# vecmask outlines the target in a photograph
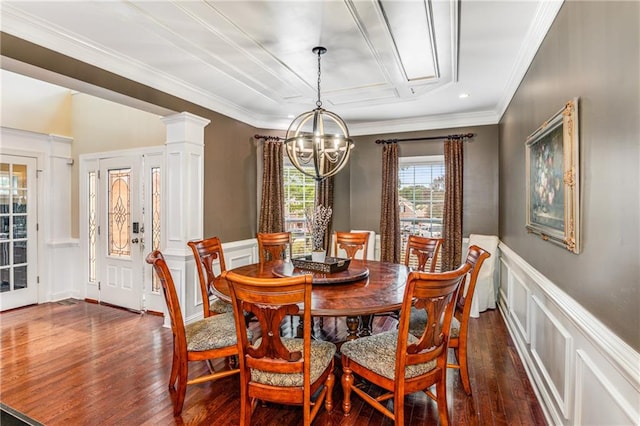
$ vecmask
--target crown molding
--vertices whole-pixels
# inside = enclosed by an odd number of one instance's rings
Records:
[[[348,124],[350,134],[355,136],[405,132],[427,130],[497,124],[500,117],[493,111],[476,112],[418,117],[409,119],[405,119]]]
[[[537,9],[535,17],[525,37],[525,41],[520,49],[510,76],[502,92],[503,96],[498,102],[496,110],[499,117],[501,118],[511,101],[524,77],[547,33],[548,32],[565,0],[549,0],[540,2]]]

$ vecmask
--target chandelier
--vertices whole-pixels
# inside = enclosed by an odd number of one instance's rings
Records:
[[[312,48],[312,52],[318,56],[317,100],[315,109],[301,114],[292,121],[286,133],[285,144],[288,156],[292,164],[305,175],[312,177],[317,181],[334,175],[340,171],[347,163],[351,150],[354,146],[353,140],[349,136],[346,124],[338,115],[323,108],[320,96],[321,68],[321,55],[326,53],[327,49],[320,46]]]

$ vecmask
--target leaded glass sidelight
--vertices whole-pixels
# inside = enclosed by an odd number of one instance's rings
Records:
[[[97,250],[97,232],[98,228],[97,221],[97,173],[93,171],[88,173],[88,188],[89,192],[88,209],[88,213],[89,259],[89,274],[88,278],[89,282],[96,282]]]
[[[160,246],[161,216],[161,176],[159,167],[153,167],[151,170],[151,214],[152,219],[151,240],[152,250],[159,250]],[[152,292],[159,292],[162,287],[156,274],[153,274],[152,283]]]
[[[131,223],[131,205],[130,201],[131,193],[130,187],[131,175],[131,168],[121,169],[109,170],[108,174],[109,190],[108,198],[109,202],[108,223],[108,232],[109,236],[108,253],[110,256],[123,257],[129,257],[131,254],[130,235]]]

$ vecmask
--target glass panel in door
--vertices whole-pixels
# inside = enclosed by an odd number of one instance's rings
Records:
[[[36,181],[35,177],[36,163],[35,158],[3,155],[0,162],[0,309],[4,310],[37,303],[36,255],[35,208],[35,199]]]
[[[100,160],[100,182],[102,198],[98,195],[102,213],[97,215],[102,219],[100,229],[105,230],[98,237],[104,254],[100,257],[98,282],[100,301],[138,311],[144,309],[142,294],[143,284],[143,251],[142,202],[143,194],[140,173],[142,165],[142,157],[138,155],[123,156]]]

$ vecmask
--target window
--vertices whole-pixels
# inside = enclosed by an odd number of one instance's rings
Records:
[[[292,255],[296,256],[311,253],[311,236],[307,228],[305,217],[305,211],[314,207],[316,185],[314,179],[305,175],[293,166],[285,156],[284,165],[284,210],[285,230],[291,232],[293,241],[292,250]]]
[[[399,199],[402,247],[401,252],[401,259],[404,259],[406,242],[410,234],[418,235],[426,237],[441,237],[445,188],[445,175],[444,156],[403,157],[399,158]]]

